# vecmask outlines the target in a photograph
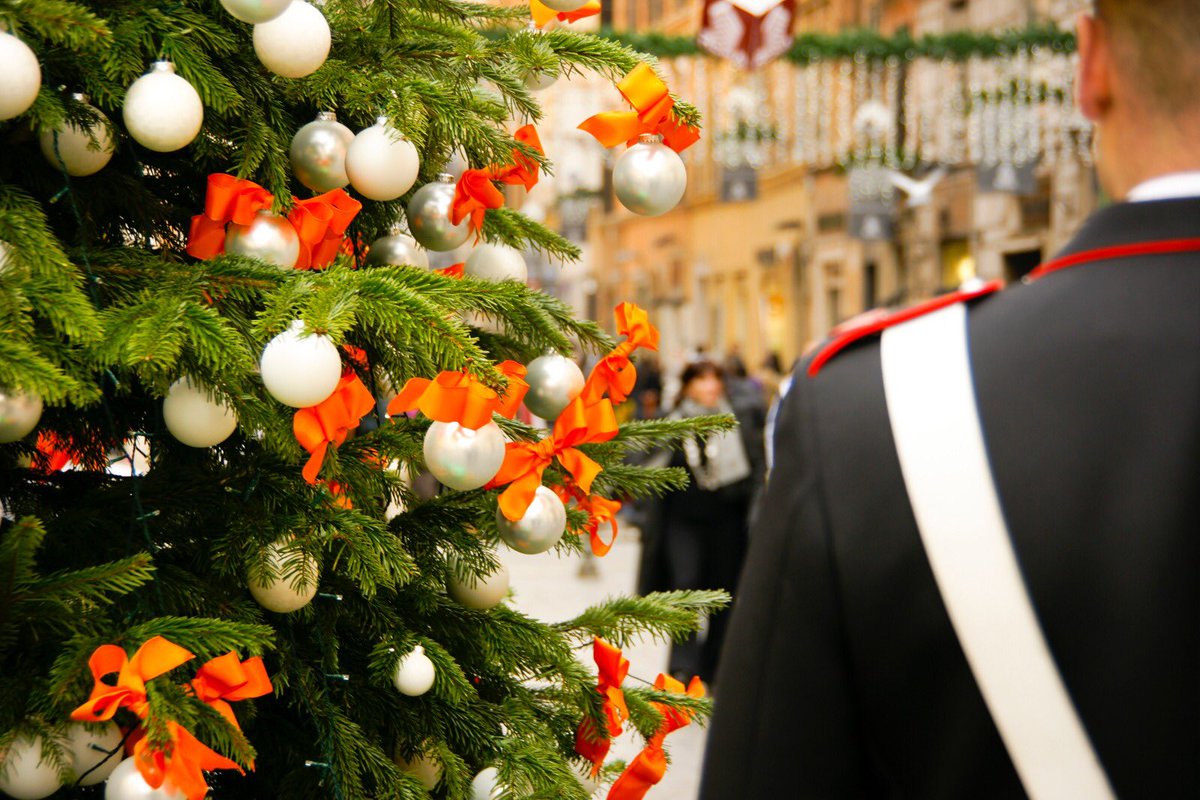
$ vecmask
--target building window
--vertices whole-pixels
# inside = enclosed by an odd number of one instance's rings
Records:
[[[1005,280],[1010,283],[1019,281],[1041,264],[1043,257],[1041,249],[1004,253],[1004,260]]]
[[[876,263],[872,262],[867,262],[864,267],[863,280],[863,307],[865,311],[874,308],[878,305],[878,267]]]

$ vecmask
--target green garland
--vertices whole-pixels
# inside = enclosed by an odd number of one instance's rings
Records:
[[[806,33],[798,35],[783,59],[801,66],[819,62],[851,58],[878,61],[893,59],[911,61],[922,58],[940,60],[965,61],[973,57],[992,59],[1008,57],[1023,50],[1047,48],[1057,53],[1069,53],[1075,50],[1075,34],[1051,25],[1033,26],[1025,29],[997,32],[958,31],[915,38],[905,31],[889,36],[873,30],[851,30],[836,34]],[[705,54],[693,37],[648,33],[635,33],[605,29],[600,36],[662,59]]]

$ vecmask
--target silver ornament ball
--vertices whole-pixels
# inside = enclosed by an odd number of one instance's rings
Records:
[[[187,80],[176,74],[174,65],[168,61],[153,62],[149,72],[133,82],[127,91],[122,110],[125,125],[130,135],[142,146],[158,152],[173,152],[186,146],[196,138],[203,124],[204,108],[198,92]]]
[[[83,129],[70,122],[66,122],[57,129],[43,131],[39,137],[41,151],[49,163],[75,177],[89,176],[101,170],[112,158],[115,148],[109,130],[107,117],[97,109],[88,105],[92,120]],[[73,98],[83,103],[88,103],[85,96],[77,94]],[[93,149],[93,137],[99,149]]]
[[[455,179],[448,174],[441,174],[435,181],[420,188],[409,201],[408,210],[409,227],[413,236],[421,245],[429,250],[441,252],[453,250],[466,242],[470,234],[469,222],[465,219],[458,225],[451,224],[450,213],[455,194]]]
[[[622,154],[614,167],[613,179],[615,192],[622,205],[634,213],[645,216],[655,216],[663,214],[674,208],[683,197],[687,184],[687,173],[684,163],[677,153],[662,143],[662,136],[648,134],[639,137],[639,142]]]
[[[0,120],[6,120],[21,115],[30,108],[36,99],[40,90],[42,76],[39,62],[37,56],[29,46],[12,34],[0,29]]]
[[[300,256],[300,240],[295,228],[289,220],[264,209],[257,212],[255,219],[248,225],[230,224],[226,232],[225,247],[227,253],[256,259],[288,270],[295,266]]]
[[[497,767],[487,767],[479,772],[472,781],[471,788],[471,800],[498,800],[502,792]]]
[[[0,388],[0,443],[9,443],[18,441],[34,430],[40,420],[44,406],[42,398],[37,395],[18,392],[11,392]]]
[[[214,398],[208,390],[192,381],[190,377],[185,376],[173,383],[164,399],[162,408],[164,422],[171,435],[183,444],[196,448],[212,447],[226,440],[238,426],[235,413],[224,401]]]
[[[534,499],[521,520],[514,522],[507,519],[501,510],[497,509],[496,518],[500,538],[511,548],[523,554],[534,555],[548,551],[558,543],[566,529],[567,517],[565,506],[560,498],[549,488],[541,485],[536,491]]]
[[[376,239],[370,246],[365,262],[366,266],[391,265],[408,265],[425,269],[429,269],[429,262],[428,253],[420,247],[414,238],[406,234],[398,233]]]
[[[585,379],[579,366],[573,360],[555,353],[539,357],[527,365],[526,381],[530,387],[524,401],[527,408],[535,415],[549,421],[555,420],[562,412],[583,390]]]
[[[185,794],[164,784],[157,789],[152,788],[145,780],[137,768],[135,759],[129,758],[121,762],[115,769],[105,784],[104,800],[185,800]]]
[[[292,0],[282,14],[268,22],[256,24],[253,29],[252,38],[255,51],[260,61],[268,70],[282,77],[293,78],[305,77],[318,70],[324,63],[331,48],[331,31],[327,21],[319,9],[303,0]]]
[[[559,76],[557,72],[545,70],[532,70],[524,74],[523,78],[523,82],[526,88],[531,91],[540,91],[548,88],[556,82]]]
[[[436,669],[433,663],[425,653],[424,648],[418,645],[398,662],[393,677],[393,682],[397,690],[406,696],[415,697],[423,695],[431,689],[436,679]]]
[[[502,562],[493,573],[480,576],[461,574],[458,566],[452,562],[447,580],[447,590],[450,596],[461,605],[470,609],[483,610],[492,608],[504,600],[508,593],[510,582],[510,574]]]
[[[423,449],[428,469],[441,483],[451,488],[463,491],[480,488],[489,482],[499,470],[504,460],[506,449],[505,437],[496,423],[488,423],[476,431],[454,422],[433,422],[425,436]]]
[[[282,15],[287,9],[290,4],[291,0],[220,0],[221,4],[230,15],[241,21],[253,24],[268,22]]]
[[[320,112],[315,120],[301,127],[291,141],[289,156],[293,171],[300,182],[307,187],[320,193],[348,186],[349,180],[346,170],[346,154],[355,136],[350,129],[336,120],[336,116],[331,112]]]
[[[271,574],[279,577],[262,580],[250,579],[247,586],[255,600],[265,609],[278,613],[290,613],[306,606],[315,597],[320,579],[320,566],[313,557],[301,551],[288,539],[284,538],[269,545],[266,552]]]
[[[479,279],[495,281],[511,280],[524,284],[528,278],[527,265],[521,252],[507,245],[489,244],[485,243],[478,246],[466,260],[464,271],[467,276]]]
[[[0,765],[0,791],[8,796],[17,800],[40,800],[56,792],[61,786],[57,769],[52,761],[42,759],[43,739],[39,736],[28,737],[23,735],[16,738],[9,746]]]

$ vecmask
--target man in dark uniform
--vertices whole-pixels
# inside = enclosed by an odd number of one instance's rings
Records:
[[[1001,733],[1001,709],[980,688],[989,665],[967,659],[966,632],[953,614],[908,483],[879,336],[914,324],[883,323],[840,337],[800,367],[778,424],[775,467],[757,525],[726,645],[703,782],[702,798],[955,798],[1200,798],[1200,46],[1200,0],[1098,0],[1094,14],[1080,19],[1077,95],[1083,111],[1096,124],[1098,171],[1104,188],[1121,201],[1094,214],[1060,258],[1021,285],[990,296],[959,297],[976,419],[998,504],[997,519],[1034,616],[1031,637],[1042,641],[1101,782],[1112,788],[1033,792],[1034,768],[1019,771],[1020,736]],[[934,393],[926,403],[936,413],[943,399]],[[1008,671],[1021,679],[1024,661]]]

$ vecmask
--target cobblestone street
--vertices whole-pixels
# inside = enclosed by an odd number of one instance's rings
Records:
[[[608,597],[631,594],[635,585],[640,547],[636,529],[623,528],[616,545],[605,558],[593,560],[598,572],[591,577],[580,577],[583,558],[558,558],[551,554],[527,556],[504,550],[501,557],[510,571],[513,593],[512,606],[540,620],[554,622],[568,619]],[[648,800],[693,800],[697,797],[706,733],[701,726],[693,724],[671,735],[666,742],[671,765],[663,781],[648,794]],[[668,646],[663,642],[643,641],[623,651],[631,663],[631,674],[651,682],[667,666]],[[636,755],[644,743],[635,735],[627,733],[614,745],[611,758],[627,760]],[[590,649],[579,652],[582,658],[590,661]],[[598,791],[595,797],[603,797],[603,792]]]

